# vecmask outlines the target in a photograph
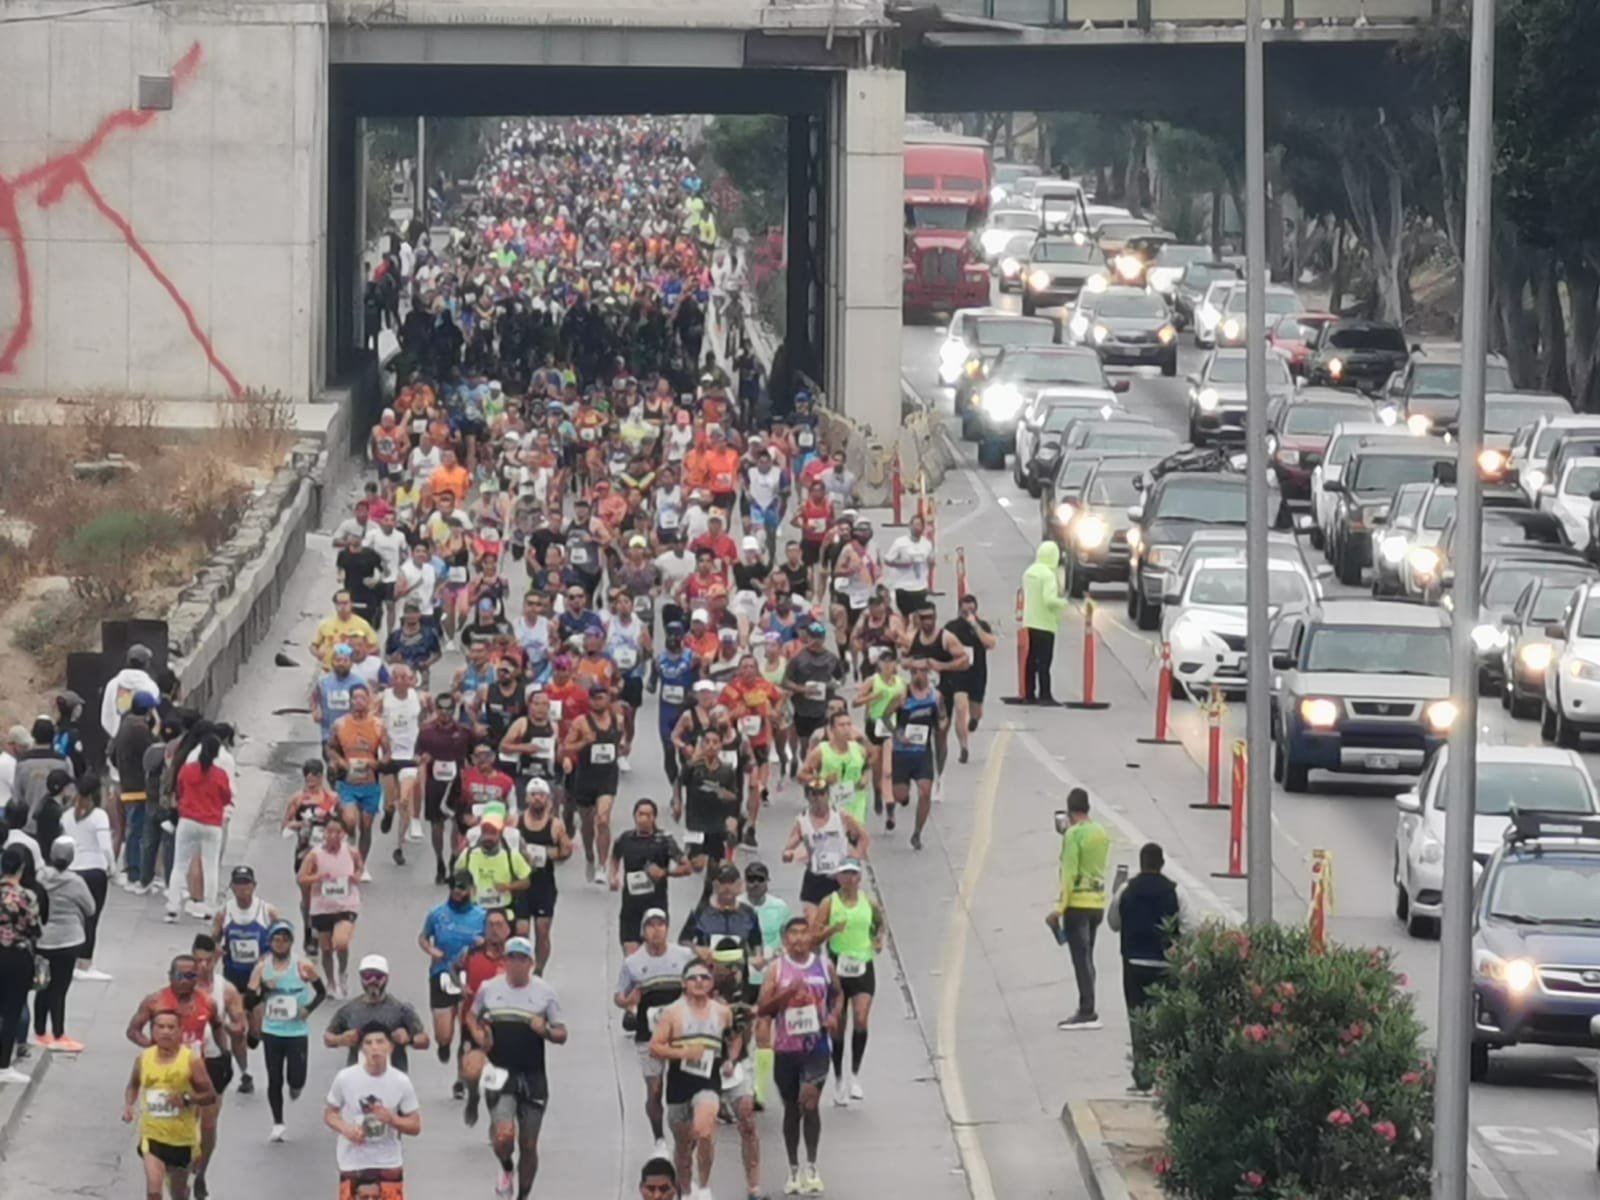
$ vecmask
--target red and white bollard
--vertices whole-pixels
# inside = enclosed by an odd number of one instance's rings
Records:
[[[956,553],[956,586],[958,599],[969,594],[968,587],[968,581],[964,547],[958,547]]]
[[[1205,802],[1190,804],[1191,808],[1222,811],[1220,795],[1222,748],[1222,725],[1223,707],[1220,690],[1214,684],[1207,708],[1207,791]]]
[[[1082,692],[1080,701],[1066,703],[1064,707],[1087,710],[1099,710],[1109,708],[1109,702],[1096,701],[1097,649],[1094,622],[1095,605],[1092,598],[1086,598],[1083,611]]]
[[[1180,740],[1168,736],[1173,674],[1169,644],[1163,642],[1161,646],[1161,666],[1158,675],[1158,685],[1155,707],[1155,724],[1153,737],[1135,739],[1141,744],[1158,745],[1170,745],[1181,744]]]
[[[1242,879],[1246,877],[1243,855],[1244,849],[1247,764],[1247,748],[1245,740],[1237,739],[1232,743],[1232,790],[1227,871],[1212,873],[1217,878]]]

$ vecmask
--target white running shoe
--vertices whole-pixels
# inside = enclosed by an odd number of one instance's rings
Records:
[[[825,1186],[815,1164],[809,1164],[807,1169],[805,1178],[801,1186],[803,1194],[818,1195],[825,1193]]]
[[[784,1194],[789,1195],[801,1195],[804,1185],[799,1167],[791,1167],[784,1188]]]
[[[274,1124],[271,1128],[269,1135],[269,1143],[283,1143],[286,1139],[286,1127],[281,1124]]]
[[[835,1083],[833,1098],[833,1104],[838,1107],[847,1107],[849,1103],[849,1094],[846,1086],[842,1078],[838,1078]]]
[[[31,1076],[15,1068],[15,1067],[0,1070],[0,1084],[27,1085],[31,1080]]]
[[[424,832],[423,825],[420,819],[413,818],[409,824],[407,831],[406,838],[407,842],[420,842],[424,840]]]
[[[113,976],[106,972],[92,968],[86,969],[74,969],[74,980],[88,982],[112,982]]]
[[[364,869],[361,876],[360,882],[367,883],[373,881],[373,878],[369,870]]]
[[[849,1092],[850,1099],[856,1102],[864,1101],[864,1092],[857,1077],[852,1077]]]
[[[495,1192],[496,1200],[511,1200],[515,1193],[515,1181],[511,1172],[501,1168],[498,1174]]]
[[[165,881],[158,878],[150,882],[149,887],[149,891],[157,893],[164,893],[166,889]]]
[[[620,771],[626,773],[631,772],[632,767],[628,756],[623,755],[618,758],[617,764]]]
[[[653,1154],[655,1157],[668,1159],[672,1159],[672,1154],[666,1139],[659,1139],[654,1143]]]

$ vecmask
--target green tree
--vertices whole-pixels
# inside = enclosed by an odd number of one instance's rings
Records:
[[[708,161],[725,175],[741,197],[743,211],[732,215],[755,235],[783,223],[788,179],[787,119],[776,115],[735,115],[718,117],[707,125],[704,134],[704,151]]]

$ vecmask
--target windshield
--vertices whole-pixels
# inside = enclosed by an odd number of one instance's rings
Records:
[[[1600,465],[1582,465],[1572,467],[1566,474],[1562,489],[1563,494],[1567,495],[1587,497],[1594,491],[1600,488]]]
[[[1031,255],[1036,235],[1030,231],[1010,235],[1003,248],[1002,253],[1009,256],[1019,258],[1026,258]]]
[[[1088,499],[1091,504],[1124,507],[1137,503],[1139,494],[1133,483],[1138,473],[1102,473],[1096,476],[1089,490]]]
[[[1503,434],[1514,433],[1525,425],[1530,424],[1542,416],[1570,415],[1571,410],[1564,400],[1555,397],[1546,402],[1520,399],[1489,397],[1485,403],[1484,426],[1485,432]]]
[[[1011,184],[1022,178],[1033,174],[1037,169],[1025,164],[997,163],[993,167],[995,179],[998,184]]]
[[[1532,457],[1541,458],[1548,457],[1557,440],[1563,436],[1573,432],[1572,428],[1552,424],[1544,427],[1530,453]]]
[[[1456,494],[1452,491],[1437,491],[1431,498],[1423,517],[1422,528],[1430,530],[1442,530],[1456,508]]]
[[[1389,351],[1404,354],[1408,348],[1403,334],[1396,328],[1379,326],[1373,327],[1356,326],[1335,328],[1329,331],[1326,345],[1335,349],[1361,351]]]
[[[1577,589],[1577,583],[1568,586],[1556,585],[1546,585],[1541,587],[1532,604],[1531,611],[1527,618],[1527,622],[1534,625],[1556,623],[1564,614],[1568,603]]]
[[[1026,319],[1009,321],[999,321],[987,320],[979,322],[976,333],[978,344],[988,347],[997,347],[1007,345],[1050,345],[1054,338],[1054,326],[1051,322]]]
[[[1054,404],[1046,410],[1041,426],[1043,431],[1057,433],[1064,431],[1069,424],[1084,417],[1086,413],[1098,411],[1093,405],[1063,404]]]
[[[1284,340],[1306,341],[1315,336],[1319,328],[1316,323],[1302,322],[1298,316],[1285,316],[1279,320],[1274,329],[1275,336]]]
[[[1159,266],[1166,268],[1177,268],[1186,266],[1209,258],[1211,252],[1209,246],[1187,245],[1169,243],[1161,249],[1157,262]],[[1186,279],[1189,273],[1185,271]]]
[[[1363,454],[1356,462],[1349,482],[1351,489],[1358,492],[1390,494],[1403,483],[1428,481],[1433,478],[1435,463],[1446,459],[1415,455],[1397,455]]]
[[[1105,222],[1096,231],[1096,236],[1101,239],[1122,240],[1154,232],[1150,223],[1139,221],[1130,222]]]
[[[1008,352],[996,377],[1009,381],[1019,381],[1104,386],[1104,373],[1098,357],[1093,353],[1034,351]]]
[[[1542,574],[1536,567],[1505,567],[1495,572],[1486,582],[1481,595],[1481,605],[1488,607],[1510,607],[1529,581]]]
[[[910,226],[919,229],[935,229],[956,230],[968,228],[970,211],[967,207],[958,205],[915,204],[906,206]]]
[[[1080,444],[1086,447],[1108,448],[1130,453],[1145,454],[1164,454],[1181,444],[1181,440],[1175,432],[1145,426],[1137,432],[1126,427],[1116,428],[1106,423],[1087,428]]]
[[[1083,455],[1067,459],[1063,464],[1056,484],[1062,492],[1070,494],[1080,492],[1082,487],[1090,472],[1099,461],[1098,455]]]
[[[1581,859],[1537,857],[1521,860],[1505,859],[1495,873],[1488,900],[1488,911],[1491,916],[1511,917],[1522,923],[1543,923],[1591,925],[1600,920],[1600,858],[1585,857]]]
[[[1246,571],[1244,567],[1210,567],[1197,571],[1188,596],[1188,603],[1213,606],[1243,606],[1246,602]],[[1269,606],[1304,606],[1310,602],[1310,594],[1304,579],[1297,571],[1281,569],[1269,570]]]
[[[1282,429],[1285,434],[1316,435],[1330,434],[1335,425],[1349,417],[1351,411],[1345,406],[1322,406],[1307,404],[1292,406],[1285,416]]]
[[[1035,244],[1032,255],[1032,261],[1050,263],[1090,264],[1099,262],[1101,257],[1097,248],[1090,243],[1079,244],[1072,241],[1050,240],[1041,240]]]
[[[1300,314],[1302,307],[1298,298],[1293,292],[1267,291],[1265,298],[1265,312],[1270,326],[1280,316]],[[1230,291],[1226,305],[1226,310],[1230,315],[1241,316],[1246,314],[1248,299],[1248,290],[1243,288],[1235,288]]]
[[[1022,229],[1036,229],[1038,221],[1036,213],[1026,210],[1008,210],[992,213],[988,226],[993,229],[1009,230]]]
[[[1420,508],[1423,496],[1427,493],[1424,488],[1408,484],[1398,489],[1389,511],[1388,518],[1390,525],[1414,517]]]
[[[1163,318],[1168,314],[1165,302],[1157,295],[1150,293],[1140,293],[1133,295],[1103,295],[1094,312],[1096,318]]]
[[[1303,670],[1312,672],[1414,675],[1448,678],[1450,672],[1450,642],[1448,632],[1443,629],[1400,630],[1379,627],[1323,626],[1312,630]]]
[[[1188,265],[1185,269],[1181,278],[1185,285],[1197,290],[1204,289],[1214,282],[1236,278],[1236,272],[1225,264],[1195,262]]]
[[[1168,485],[1162,493],[1158,516],[1163,519],[1176,519],[1225,524],[1243,524],[1246,520],[1246,489],[1242,486],[1221,486],[1193,483],[1181,480]]]
[[[1460,398],[1462,365],[1458,363],[1422,363],[1415,366],[1412,378],[1411,395],[1418,398]],[[1503,363],[1491,362],[1486,364],[1485,391],[1514,391],[1508,369]]]
[[[1215,355],[1206,374],[1206,382],[1233,384],[1246,382],[1246,355],[1242,354]],[[1267,385],[1290,385],[1292,381],[1286,361],[1276,353],[1268,353],[1266,360]]]
[[[1523,810],[1543,810],[1563,812],[1594,812],[1594,801],[1587,777],[1579,768],[1560,764],[1496,763],[1478,763],[1476,809],[1478,815],[1507,816],[1513,806]],[[1436,791],[1433,804],[1436,809],[1448,809],[1446,788],[1442,786]]]

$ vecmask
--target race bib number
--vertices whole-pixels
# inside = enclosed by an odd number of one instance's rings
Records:
[[[680,705],[685,702],[686,690],[682,685],[663,685],[661,692],[661,699],[663,704],[674,705]]]
[[[830,802],[835,809],[851,805],[855,795],[855,789],[851,784],[843,782],[835,782],[829,786]]]
[[[881,659],[887,648],[880,645],[875,645],[867,648],[867,659],[869,663],[875,665]]]
[[[518,754],[502,751],[497,756],[499,761],[513,767],[519,762]]]
[[[684,844],[689,847],[700,846],[704,846],[706,839],[706,835],[704,831],[700,831],[691,830],[685,832],[684,839]]]
[[[476,899],[479,905],[486,910],[503,909],[507,905],[508,899],[507,894],[494,887],[480,887],[477,892]]]
[[[671,531],[675,530],[679,527],[680,517],[678,511],[663,511],[659,516],[659,525],[662,530]]]
[[[595,765],[610,765],[616,761],[616,745],[611,743],[595,743],[590,746],[590,762]]]
[[[587,566],[591,560],[591,556],[588,547],[584,546],[575,546],[571,548],[570,560],[574,566]]]
[[[555,755],[555,737],[531,738],[528,744],[532,747],[531,756],[549,761],[553,760]]]
[[[909,745],[919,747],[926,746],[928,741],[929,727],[925,725],[913,724],[904,727],[901,731],[902,740]]]
[[[813,873],[823,875],[831,875],[836,872],[842,860],[840,853],[833,850],[820,850],[813,857]]]
[[[464,585],[467,581],[468,577],[467,568],[463,566],[451,566],[448,570],[447,575],[447,579],[449,583],[457,585]]]
[[[731,768],[736,768],[738,764],[738,752],[734,750],[723,750],[718,753],[719,761],[725,766]]]
[[[622,671],[631,670],[638,662],[638,651],[632,647],[620,646],[613,651],[613,657],[616,664]]]
[[[586,442],[593,442],[597,439],[598,430],[593,427],[585,427],[578,432],[581,439]]]
[[[175,1119],[182,1115],[181,1098],[176,1094],[160,1089],[147,1089],[144,1093],[144,1107],[146,1115],[154,1119]]]
[[[655,891],[655,884],[646,871],[628,871],[625,876],[625,883],[628,894],[634,896],[652,895]]]
[[[827,697],[827,685],[825,681],[811,681],[804,684],[804,694],[806,698],[815,701],[824,701]]]
[[[267,999],[266,1014],[267,1019],[276,1022],[288,1022],[297,1019],[299,1012],[299,1004],[297,998],[291,995],[283,994],[274,994]]]
[[[892,732],[888,725],[883,719],[879,718],[874,722],[874,735],[880,739],[887,739],[892,736]]]
[[[483,1068],[480,1077],[480,1084],[485,1091],[497,1092],[503,1090],[509,1081],[509,1071],[505,1068],[486,1063]]]
[[[851,595],[849,598],[849,607],[853,610],[863,610],[868,606],[869,600],[869,596],[864,595]]]
[[[312,827],[310,834],[310,845],[314,848],[319,848],[325,843],[326,829],[325,825],[316,825]]]
[[[646,1027],[652,1035],[658,1026],[665,1010],[665,1005],[659,1005],[646,1009]]]
[[[256,939],[249,937],[229,938],[229,958],[231,962],[242,965],[255,963],[260,957],[260,945]]]
[[[348,877],[322,879],[319,890],[323,898],[334,899],[344,899],[350,895],[350,881]]]
[[[797,444],[802,448],[809,449],[815,446],[815,434],[809,431],[802,431],[797,434]]]
[[[796,1037],[806,1037],[818,1035],[821,1028],[820,1016],[814,1003],[802,1006],[787,1008],[784,1013],[785,1030],[788,1035]]]
[[[419,435],[425,432],[427,428],[427,423],[426,419],[415,419],[410,422],[410,427],[413,434]]]
[[[700,1078],[707,1079],[711,1077],[715,1062],[715,1053],[707,1048],[694,1058],[685,1060],[680,1063],[680,1067],[685,1074]]]
[[[737,726],[740,733],[747,738],[755,738],[762,730],[762,719],[756,715],[745,715],[738,719]]]
[[[833,576],[833,587],[836,592],[848,592],[852,583],[851,577],[847,575]]]
[[[348,783],[369,783],[373,780],[374,764],[368,759],[354,759],[349,762],[347,775]]]
[[[822,517],[815,517],[807,519],[805,526],[808,531],[815,534],[822,534],[826,532],[828,522],[826,518]]]
[[[350,710],[350,700],[348,691],[336,691],[328,694],[327,705],[330,710],[342,712]]]
[[[432,777],[438,782],[448,782],[454,780],[458,773],[458,766],[455,762],[435,761],[432,765]]]
[[[849,956],[840,956],[835,963],[837,974],[842,978],[858,978],[863,976],[866,972],[868,965],[867,961]]]
[[[454,975],[447,971],[437,977],[440,989],[445,995],[456,996],[461,995],[461,987]]]
[[[549,848],[541,844],[532,844],[524,843],[524,854],[531,868],[535,870],[541,870],[547,866],[549,859]]]

